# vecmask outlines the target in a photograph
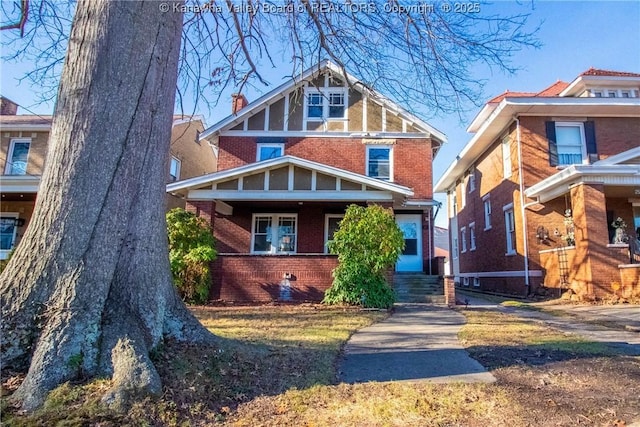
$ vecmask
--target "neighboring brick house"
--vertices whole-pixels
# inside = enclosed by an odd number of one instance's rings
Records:
[[[640,293],[639,277],[640,265],[633,263],[628,243],[616,244],[612,224],[619,216],[627,225],[625,232],[629,242],[634,243],[640,222],[640,74],[589,69],[570,83],[558,82],[538,93],[506,92],[488,102],[467,129],[475,134],[435,186],[435,192],[447,192],[453,273],[461,286],[484,291],[524,295],[532,293],[541,285],[557,289],[556,295],[569,288],[585,299],[617,294]],[[573,220],[573,228],[564,220],[567,209]],[[576,241],[566,241],[572,230]]]
[[[187,207],[209,220],[217,241],[218,256],[213,266],[212,299],[243,301],[288,300],[320,300],[332,281],[331,271],[337,264],[336,257],[327,253],[327,245],[348,205],[376,203],[393,208],[397,222],[405,234],[406,249],[395,267],[399,271],[433,272],[431,262],[434,257],[433,220],[432,161],[445,138],[442,133],[366,86],[350,75],[345,76],[332,62],[324,61],[251,103],[241,95],[235,95],[231,115],[203,132],[201,138],[219,147],[218,172],[168,185],[168,192],[187,198]]]
[[[24,233],[32,215],[42,172],[46,159],[52,116],[24,115],[17,115],[18,105],[2,96],[1,101],[0,130],[0,203],[0,260],[5,259],[9,253],[17,244]],[[171,155],[167,169],[167,183],[216,170],[216,156],[213,148],[198,138],[204,127],[202,119],[198,117],[188,118],[175,115],[172,132]],[[167,209],[178,206],[185,207],[184,200],[167,195]]]

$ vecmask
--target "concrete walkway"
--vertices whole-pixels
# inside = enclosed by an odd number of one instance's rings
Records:
[[[464,316],[445,307],[426,304],[396,304],[394,314],[387,319],[356,332],[346,344],[339,368],[339,380],[348,383],[396,381],[425,382],[466,382],[494,382],[495,378],[481,365],[469,356],[458,341],[457,334],[465,322]]]

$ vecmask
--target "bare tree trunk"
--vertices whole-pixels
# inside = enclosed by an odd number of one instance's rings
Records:
[[[0,299],[2,311],[1,346],[3,367],[29,367],[26,379],[13,396],[27,411],[38,407],[52,388],[78,376],[112,375],[115,384],[105,400],[118,405],[139,394],[160,393],[160,380],[148,353],[165,337],[212,342],[213,338],[191,315],[174,292],[169,268],[164,206],[164,183],[176,87],[182,13],[162,13],[158,2],[86,0],[77,5],[52,126],[48,158],[31,224],[0,280]]]

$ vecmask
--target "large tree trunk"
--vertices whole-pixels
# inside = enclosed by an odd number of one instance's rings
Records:
[[[108,402],[119,404],[140,393],[159,393],[161,382],[148,354],[164,337],[211,342],[213,338],[196,320],[177,297],[171,281],[164,214],[165,178],[175,94],[182,22],[182,13],[163,13],[158,2],[93,0],[78,2],[51,130],[48,157],[31,224],[0,280],[2,316],[1,354],[4,367],[29,368],[25,381],[13,396],[27,411],[39,406],[53,387],[79,376],[112,376],[115,385],[106,398]]]

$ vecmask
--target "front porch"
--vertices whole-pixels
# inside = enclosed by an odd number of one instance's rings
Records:
[[[574,165],[544,180],[528,189],[525,194],[538,202],[541,207],[539,214],[531,213],[529,217],[537,226],[536,235],[540,264],[545,273],[543,286],[560,289],[571,289],[583,299],[605,298],[616,296],[626,298],[640,298],[640,282],[638,278],[640,269],[640,156],[640,148],[588,165]],[[544,241],[550,249],[540,247]]]

